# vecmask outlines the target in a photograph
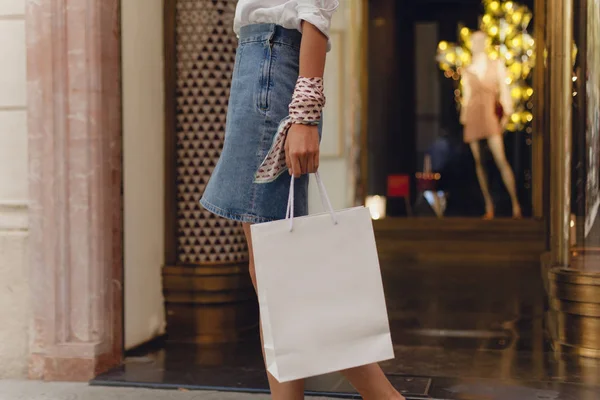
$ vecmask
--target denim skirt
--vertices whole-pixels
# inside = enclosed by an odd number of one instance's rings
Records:
[[[283,28],[274,24],[259,24],[243,27],[240,32],[228,107],[224,147],[200,202],[205,209],[221,217],[247,223],[261,223],[285,218],[290,181],[290,174],[284,173],[271,183],[254,183],[255,173],[269,151],[281,121],[288,116],[288,109],[299,73],[300,32]],[[295,216],[306,215],[308,210],[308,177],[304,176],[295,180],[294,188],[295,196]]]

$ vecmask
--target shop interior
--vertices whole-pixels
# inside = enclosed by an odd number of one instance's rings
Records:
[[[534,45],[534,0],[347,0],[360,25],[337,29],[354,63],[345,70],[347,81],[337,81],[351,103],[345,128],[349,132],[327,145],[335,147],[321,164],[344,184],[332,196],[334,203],[351,197],[353,203],[369,206],[374,221],[397,359],[383,364],[384,371],[407,398],[454,399],[468,398],[456,388],[466,383],[465,376],[482,383],[492,379],[508,382],[528,382],[528,395],[563,393],[575,398],[592,398],[578,384],[600,376],[599,363],[583,363],[576,357],[555,357],[545,323],[546,297],[539,261],[546,248],[546,222],[536,214],[533,152],[536,115],[533,79],[536,56]],[[97,377],[92,384],[159,388],[220,390],[265,393],[268,387],[259,346],[256,300],[244,269],[248,257],[239,225],[213,220],[195,221],[202,211],[192,207],[213,160],[195,165],[193,160],[214,155],[219,124],[224,124],[223,85],[232,72],[213,65],[232,64],[236,39],[222,39],[236,2],[232,0],[210,1],[216,13],[210,44],[203,43],[206,70],[194,69],[187,78],[177,74],[195,60],[183,59],[176,45],[179,32],[177,12],[190,7],[201,15],[193,0],[176,0],[177,6],[154,10],[155,22],[164,25],[164,49],[159,46],[152,53],[157,59],[164,56],[165,111],[165,130],[152,151],[165,154],[165,181],[151,190],[166,193],[161,210],[147,215],[160,216],[160,231],[149,226],[145,231],[127,235],[125,261],[125,327],[127,358],[122,366]],[[501,64],[504,84],[492,101],[473,109],[504,122],[492,142],[487,131],[476,141],[466,137],[466,122],[461,120],[467,90],[472,99],[490,97],[483,78],[492,73],[488,66]],[[358,399],[356,392],[337,373],[307,381],[307,394]],[[152,248],[166,256],[148,255],[144,235],[163,231],[165,242]],[[473,41],[483,55],[483,76],[473,69],[471,83],[462,80],[475,58]],[[206,103],[188,104],[183,97],[206,91],[212,96]],[[211,109],[205,119],[186,121],[188,110],[206,109]],[[509,398],[527,398],[510,387],[499,383]],[[125,186],[125,203],[138,204],[142,191],[130,196]],[[200,135],[185,129],[205,124],[211,128]],[[575,380],[565,380],[565,371],[576,371]],[[138,66],[147,61],[143,53],[138,56]],[[474,121],[489,127],[488,118]],[[193,140],[205,143],[194,149]],[[125,171],[129,162],[125,145]],[[209,53],[219,47],[220,56]],[[331,65],[343,65],[340,58]]]
[[[488,217],[532,217],[532,191],[531,155],[533,115],[532,71],[535,61],[532,32],[533,1],[509,2],[490,2],[485,8],[481,1],[431,1],[425,0],[409,5],[389,4],[385,2],[372,2],[370,9],[373,26],[369,35],[368,72],[369,89],[367,154],[363,155],[368,172],[364,184],[368,195],[387,196],[386,216]],[[500,92],[496,105],[503,107],[501,142],[487,140],[499,132],[493,126],[486,129],[493,132],[465,136],[465,127],[460,121],[464,100],[465,81],[463,71],[468,70],[472,60],[472,34],[480,29],[486,42],[485,51],[491,64],[498,60],[504,65],[500,88],[486,87]],[[394,182],[399,182],[403,176],[408,183],[407,190],[398,192]],[[470,145],[465,142],[472,142],[478,154],[476,162]],[[398,14],[396,20],[387,17],[395,10]],[[515,201],[521,212],[513,213]],[[498,110],[484,110],[484,113],[495,114]],[[407,207],[406,191],[412,207]],[[488,185],[484,194],[481,184]]]

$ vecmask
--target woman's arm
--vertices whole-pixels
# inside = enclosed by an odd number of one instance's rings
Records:
[[[309,173],[313,173],[317,171],[319,163],[319,134],[317,126],[311,125],[293,124],[287,135],[285,148],[286,152],[286,161],[290,174],[296,177]],[[313,25],[303,20],[302,25],[303,32],[300,53],[299,72],[300,76],[309,78],[318,77],[323,77],[324,73],[328,39],[322,32]]]
[[[328,39],[322,32],[313,25],[303,20],[302,25],[303,34],[301,43],[299,72],[300,76],[309,77],[323,77],[324,73]]]

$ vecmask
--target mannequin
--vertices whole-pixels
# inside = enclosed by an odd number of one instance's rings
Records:
[[[464,141],[469,144],[475,162],[477,177],[485,202],[485,219],[494,219],[494,205],[489,190],[486,172],[482,164],[480,146],[480,140],[486,139],[495,162],[501,174],[503,182],[511,198],[513,218],[521,218],[522,214],[517,195],[514,175],[511,167],[506,158],[502,133],[509,116],[513,114],[513,106],[508,86],[505,82],[507,73],[505,65],[500,61],[490,59],[485,52],[486,42],[486,35],[482,32],[475,32],[472,36],[472,62],[463,72],[462,80],[463,86],[463,96],[460,119],[464,127]],[[498,101],[502,105],[503,113],[501,119],[497,114],[497,105]]]

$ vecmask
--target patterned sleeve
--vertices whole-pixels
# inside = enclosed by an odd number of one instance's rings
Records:
[[[297,0],[297,9],[299,20],[308,22],[313,25],[323,33],[328,39],[332,16],[339,5],[339,0]]]

